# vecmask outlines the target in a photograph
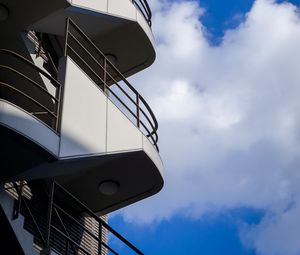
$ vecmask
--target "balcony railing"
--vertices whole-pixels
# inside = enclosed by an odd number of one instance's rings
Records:
[[[15,199],[15,203],[12,218],[17,219],[21,213],[25,218],[25,229],[31,233],[35,239],[33,244],[41,250],[52,250],[62,255],[67,255],[84,254],[89,255],[96,254],[100,255],[105,254],[113,254],[117,255],[122,254],[122,247],[126,247],[130,254],[143,255],[145,254],[110,226],[75,197],[68,191],[52,179],[49,184],[37,181],[31,184],[24,181],[20,181],[15,183],[6,183],[5,190]],[[93,219],[95,226],[92,228],[98,231],[91,230],[82,220],[82,215]],[[112,244],[107,240],[107,236],[115,240]],[[83,240],[84,236],[89,240],[86,244]],[[93,247],[90,246],[93,242]]]
[[[92,41],[72,20],[68,18],[66,26],[65,45],[65,56],[71,57],[112,101],[113,101],[126,116],[144,133],[156,148],[158,151],[158,137],[157,133],[158,127],[158,123],[153,112],[145,100],[108,58],[105,55]]]
[[[10,50],[4,49],[0,49],[1,62],[0,67],[1,76],[0,85],[0,97],[18,106],[36,117],[57,132],[58,132],[61,89],[61,85],[59,82],[46,72],[38,67],[22,56]],[[55,93],[51,94],[43,82],[42,77],[47,80],[50,85],[54,87]],[[2,64],[4,58],[5,60],[4,64]]]
[[[148,0],[132,0],[133,3],[138,9],[144,17],[147,22],[151,28],[152,23],[151,18],[152,20],[152,13],[147,1]]]

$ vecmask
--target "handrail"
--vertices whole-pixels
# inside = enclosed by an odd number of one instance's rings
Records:
[[[18,202],[16,206],[15,204],[16,209],[15,207],[13,218],[16,219],[17,219],[20,213],[21,208],[22,204],[24,204],[27,211],[31,220],[32,220],[33,224],[39,235],[39,236],[44,245],[46,241],[39,226],[36,221],[33,215],[29,206],[24,198],[23,194],[23,182],[22,180],[20,185],[16,184],[18,183],[13,183],[13,186],[9,189],[15,189],[17,193],[18,197]]]
[[[31,62],[19,54],[13,51],[6,49],[0,49],[0,53],[5,53],[17,58],[29,66],[37,71],[50,80],[58,87],[62,86],[61,85],[59,82],[46,72],[40,68],[35,65]]]
[[[57,116],[47,108],[37,101],[20,90],[17,89],[11,85],[10,85],[6,83],[0,82],[0,86],[4,86],[9,88],[14,91],[30,100],[31,101],[38,106],[44,109],[47,113],[51,115],[55,118],[57,118]]]
[[[34,104],[41,108],[45,111],[45,114],[49,114],[55,120],[54,127],[50,126],[44,121],[42,120],[48,126],[58,132],[60,108],[61,89],[61,85],[59,82],[46,72],[19,54],[11,50],[5,49],[0,49],[0,54],[8,55],[21,62],[39,74],[43,76],[48,79],[51,83],[57,90],[57,92],[55,96],[50,93],[47,89],[38,82],[32,79],[22,72],[22,70],[16,70],[16,69],[6,65],[0,65],[0,69],[4,69],[25,80],[40,91],[42,93],[48,97],[53,102],[53,106],[54,110],[50,110],[46,105],[39,101],[38,101],[28,94],[28,92],[25,92],[6,82],[0,82],[0,86],[4,86],[28,99]],[[34,111],[29,114],[35,115]]]
[[[109,91],[125,108],[136,120],[136,125],[151,141],[157,150],[159,150],[157,145],[158,141],[158,137],[157,133],[158,127],[158,123],[155,116],[147,102],[142,96],[129,82],[124,76],[105,55],[81,29],[68,17],[66,24],[65,45],[65,56],[70,56],[72,59],[72,54],[76,56],[85,67],[103,84],[103,88],[99,87],[104,91]],[[110,88],[109,82],[113,82],[125,98],[129,99],[134,106],[135,110],[130,109],[126,103]],[[91,46],[103,63],[98,61],[93,55],[76,37],[70,30],[73,28],[86,43]],[[77,46],[86,53],[86,56],[80,56],[72,46],[70,40],[74,41]],[[132,98],[118,82],[117,80],[121,80],[126,88],[135,96]],[[100,68],[96,69],[90,66],[84,58],[84,57],[88,56],[92,63]],[[146,123],[141,120],[141,116],[145,117]],[[98,69],[103,73],[103,77],[100,75]],[[149,7],[146,1],[143,6]],[[148,125],[150,126],[150,131],[147,126]]]
[[[148,3],[147,0],[132,0],[133,3],[139,10],[144,17],[150,27],[152,26],[152,13]]]
[[[18,183],[12,183],[11,187],[4,189],[7,190],[15,190],[17,194],[15,198],[15,204],[12,218],[17,219],[20,214],[24,212],[23,208],[26,210],[35,230],[37,231],[34,235],[40,239],[42,248],[46,250],[51,249],[55,249],[55,244],[53,240],[54,236],[60,236],[67,244],[61,254],[70,255],[68,249],[70,244],[72,249],[76,254],[79,250],[88,255],[92,254],[88,251],[87,251],[85,246],[76,239],[73,234],[76,234],[76,227],[80,228],[79,232],[82,236],[85,233],[98,243],[98,254],[101,255],[103,248],[108,250],[115,255],[119,255],[115,248],[111,247],[111,245],[103,240],[102,235],[103,228],[117,238],[133,252],[138,255],[143,255],[145,254],[110,226],[67,190],[53,179],[52,179],[49,186],[49,190],[42,192],[37,190],[39,196],[45,193],[45,203],[48,199],[48,211],[46,221],[47,221],[46,225],[41,225],[41,223],[35,216],[37,215],[32,213],[33,205],[27,202],[28,198],[27,199],[23,193],[23,180]],[[98,224],[98,233],[94,233],[83,224],[75,218],[75,216],[63,208],[55,201],[58,197],[67,204],[70,203],[95,220]],[[67,222],[66,219],[72,220]],[[53,235],[53,230],[56,234]],[[57,221],[54,220],[56,217]]]
[[[56,187],[64,194],[73,202],[78,206],[86,213],[97,221],[100,225],[101,226],[105,227],[105,228],[123,242],[130,248],[139,255],[144,255],[139,249],[132,244],[125,238],[116,231],[105,222],[90,209],[80,201],[68,191],[58,183],[54,181],[53,180],[54,186],[54,191]]]

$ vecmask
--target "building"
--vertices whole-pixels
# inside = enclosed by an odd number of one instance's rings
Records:
[[[118,247],[126,247],[134,254],[143,254],[139,249],[109,226],[105,218],[106,214],[155,194],[163,187],[163,167],[158,148],[157,121],[150,107],[142,95],[128,82],[127,77],[141,71],[151,65],[155,58],[154,42],[151,28],[151,11],[146,0],[29,0],[25,1],[11,0],[0,0],[0,138],[1,142],[0,189],[0,238],[1,250],[14,254],[122,254]],[[106,239],[112,237],[113,243]],[[121,243],[114,246],[116,241]]]

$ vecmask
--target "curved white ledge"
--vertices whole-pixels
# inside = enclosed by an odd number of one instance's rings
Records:
[[[26,29],[63,36],[65,32],[65,24],[68,17],[70,18],[83,29],[85,34],[92,39],[95,44],[106,54],[111,54],[116,56],[118,69],[127,77],[150,66],[154,62],[156,55],[154,38],[150,27],[146,20],[134,4],[129,0],[103,0],[99,1],[91,0],[68,0],[69,5],[67,8],[59,9],[28,26]]]
[[[68,0],[71,5],[80,8],[102,13],[129,20],[136,21],[144,31],[147,35],[153,46],[154,46],[154,38],[151,29],[149,25],[141,13],[133,3],[129,0],[104,0],[100,1],[88,0]]]
[[[7,127],[24,136],[28,138],[32,141],[39,145],[47,151],[53,155],[57,157],[59,150],[59,136],[51,129],[38,119],[33,116],[19,107],[5,100],[0,99],[0,124]]]
[[[86,157],[98,155],[136,151],[142,150],[148,155],[162,174],[163,165],[158,152],[149,140],[132,122],[103,92],[68,56],[61,67],[64,71],[64,95],[62,108],[61,135],[59,158],[64,159],[79,157]]]

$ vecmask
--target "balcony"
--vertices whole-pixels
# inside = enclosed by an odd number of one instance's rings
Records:
[[[9,18],[0,24],[2,35],[0,43],[0,48],[9,48],[15,51],[20,49],[21,38],[19,32],[31,30],[42,33],[56,35],[57,39],[62,41],[65,31],[65,21],[68,17],[72,19],[84,29],[86,35],[106,54],[111,54],[116,57],[118,64],[118,68],[126,78],[150,66],[155,60],[154,38],[151,29],[151,11],[146,0],[54,0],[50,1],[30,0],[26,2],[15,0],[4,0],[2,4],[6,6],[9,11]],[[28,10],[28,6],[35,7]],[[24,55],[25,52],[16,51]]]
[[[3,249],[8,248],[12,254],[41,254],[45,255],[56,254],[66,255],[83,254],[89,255],[96,254],[102,255],[115,254],[130,254],[143,255],[144,253],[109,225],[106,220],[97,216],[87,207],[80,201],[61,186],[53,180],[47,182],[41,180],[39,181],[10,183],[6,183],[4,189],[1,186],[0,193],[0,213],[1,227],[2,231],[6,230],[4,240],[9,240],[7,243],[1,242]],[[15,247],[10,246],[14,240]]]
[[[2,134],[13,137],[16,142],[15,148],[27,148],[19,151],[6,151],[7,144],[2,144],[2,151],[10,168],[6,173],[2,181],[24,179],[28,180],[44,178],[54,178],[95,212],[102,214],[107,213],[154,194],[160,190],[163,184],[162,171],[163,167],[158,150],[158,124],[154,115],[146,101],[105,55],[75,23],[68,18],[66,29],[64,55],[60,60],[57,80],[52,76],[23,57],[9,50],[0,50],[1,58],[0,69],[1,75],[0,87],[1,91],[0,108],[0,124],[3,128]],[[26,158],[28,162],[25,167],[13,164],[14,159]],[[114,192],[100,187],[114,184]]]

